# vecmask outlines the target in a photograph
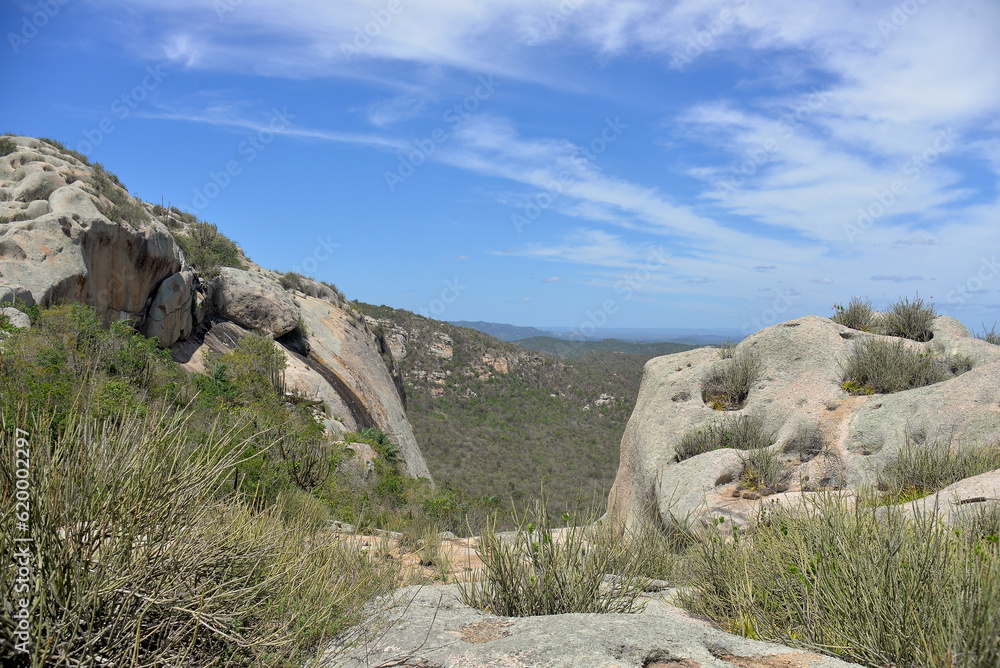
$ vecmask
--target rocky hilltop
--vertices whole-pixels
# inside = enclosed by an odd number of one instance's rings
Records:
[[[4,155],[0,156],[0,301],[27,307],[71,301],[93,306],[106,324],[123,320],[171,351],[175,360],[192,371],[205,371],[204,353],[226,354],[247,333],[258,331],[280,342],[288,359],[288,389],[325,404],[330,435],[377,426],[395,440],[406,473],[416,478],[430,476],[405,414],[405,393],[389,347],[332,288],[303,278],[283,287],[281,275],[254,264],[235,246],[228,250],[228,265],[187,259],[182,245],[199,250],[222,239],[212,226],[197,222],[192,215],[142,202],[130,196],[115,175],[55,142],[27,137],[11,137],[4,140]]]
[[[692,516],[707,525],[746,526],[751,516],[771,502],[792,503],[820,491],[839,490],[850,496],[865,486],[884,487],[888,469],[904,456],[919,457],[941,447],[953,453],[975,446],[995,447],[1000,440],[1000,347],[974,337],[955,318],[935,317],[923,342],[855,330],[824,317],[809,316],[760,330],[721,358],[718,350],[702,349],[654,359],[646,364],[637,403],[622,440],[620,465],[609,500],[609,516],[630,522],[651,511],[665,522]],[[889,350],[913,351],[920,366],[941,371],[937,382],[890,393],[846,382],[845,367],[850,356],[875,339],[889,344]],[[963,494],[960,480],[940,500],[941,506],[975,508],[977,502],[1000,497],[1000,477],[993,471]],[[731,374],[735,366],[756,360],[757,373],[737,405],[728,404],[713,391],[713,381]],[[768,482],[754,469],[769,461]]]

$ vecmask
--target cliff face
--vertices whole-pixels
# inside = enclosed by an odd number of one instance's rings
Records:
[[[76,301],[94,307],[107,323],[123,319],[173,352],[174,359],[192,372],[203,372],[205,351],[228,352],[238,339],[254,329],[278,340],[286,349],[288,387],[326,404],[331,439],[345,429],[376,427],[393,436],[406,472],[413,477],[431,477],[406,418],[401,377],[389,346],[329,287],[302,279],[296,287],[308,291],[285,290],[277,273],[258,267],[235,248],[241,268],[223,267],[203,276],[202,268],[190,265],[172,234],[181,234],[191,244],[192,217],[139,202],[131,197],[114,176],[47,141],[17,136],[4,142],[8,153],[0,157],[0,302],[48,305],[61,301]],[[307,333],[285,341],[302,321]]]

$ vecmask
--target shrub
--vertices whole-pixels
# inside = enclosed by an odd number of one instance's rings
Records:
[[[940,382],[948,378],[953,367],[957,373],[967,370],[949,360],[936,360],[929,354],[910,349],[903,341],[874,337],[865,337],[855,343],[846,361],[842,362],[844,383],[841,387],[853,394],[892,393],[924,386]]]
[[[279,279],[279,284],[286,290],[296,290],[302,292],[307,292],[302,284],[303,275],[293,272],[285,272]]]
[[[875,312],[870,301],[859,297],[853,297],[846,308],[838,304],[834,306],[836,312],[832,319],[836,323],[852,329],[864,331],[871,331],[874,324]]]
[[[735,354],[737,345],[729,340],[727,340],[719,345],[719,354],[721,359],[732,359]]]
[[[976,338],[987,342],[994,345],[1000,345],[1000,332],[997,331],[996,324],[989,330],[986,329],[984,324],[982,333],[977,334]]]
[[[741,408],[753,385],[759,380],[762,368],[758,354],[753,349],[744,347],[736,350],[732,357],[714,367],[709,377],[703,384],[703,400],[715,409],[734,410]]]
[[[239,340],[233,350],[222,358],[237,384],[250,396],[259,397],[268,392],[274,392],[283,397],[285,390],[284,372],[287,358],[271,338],[259,332],[252,332]]]
[[[949,442],[918,443],[908,435],[903,447],[891,457],[877,474],[876,483],[882,502],[889,503],[903,502],[923,497],[964,479],[1000,468],[1000,444],[953,445]]]
[[[485,567],[459,585],[460,595],[465,604],[496,615],[513,617],[573,613],[633,612],[638,609],[637,601],[647,581],[637,571],[638,555],[628,553],[624,542],[610,543],[600,550],[589,550],[588,529],[583,526],[568,526],[555,535],[543,498],[533,510],[515,518],[517,529],[508,535],[499,534],[494,527],[488,527],[480,538],[476,550]],[[605,586],[605,574],[617,573],[610,587]],[[564,513],[563,522],[575,519]]]
[[[149,215],[139,202],[132,198],[117,176],[110,172],[106,171],[101,163],[94,163],[92,182],[98,194],[106,198],[111,204],[110,208],[105,207],[103,214],[113,221],[125,223],[133,227],[137,227],[142,224],[149,221]]]
[[[377,427],[366,428],[359,432],[349,432],[342,437],[347,442],[365,443],[374,447],[381,457],[388,462],[394,462],[398,461],[399,449],[390,436]]]
[[[5,136],[0,139],[0,157],[6,156],[14,152],[18,149],[18,145],[14,142],[10,136]]]
[[[33,573],[30,596],[14,593],[15,578],[0,578],[0,599],[29,599],[30,666],[118,665],[253,666],[302,665],[303,654],[320,648],[355,617],[372,595],[383,593],[392,581],[393,569],[295,523],[285,524],[275,512],[258,512],[226,489],[227,472],[236,464],[247,427],[217,432],[198,448],[189,443],[190,423],[151,406],[145,417],[104,424],[72,418],[67,427],[52,438],[49,420],[21,412],[17,424],[30,433],[31,542],[0,541],[0,556],[6,564],[16,563],[15,551],[27,548]],[[14,494],[16,479],[14,429],[4,428],[0,454],[0,501],[7,510],[0,514],[3,536],[22,535],[15,525]],[[0,663],[11,666],[24,659],[13,652],[15,623],[10,614],[0,615]]]
[[[809,429],[801,429],[784,445],[783,450],[785,454],[794,454],[803,462],[810,461],[826,449],[826,440],[821,431],[817,428],[811,428]]]
[[[752,449],[743,456],[743,467],[740,477],[740,486],[744,489],[772,493],[782,479],[783,467],[781,459],[778,453],[767,447]]]
[[[933,335],[931,330],[936,314],[933,304],[925,306],[923,300],[918,297],[912,301],[907,298],[903,298],[892,305],[879,324],[879,332],[886,335],[902,337],[921,342],[929,341]]]
[[[170,206],[169,209],[173,214],[179,218],[184,222],[188,224],[193,224],[198,222],[197,217],[190,213],[181,210],[175,206]]]
[[[40,140],[46,142],[51,145],[62,153],[67,154],[73,157],[77,160],[85,165],[90,165],[89,160],[87,156],[77,151],[67,147],[59,141],[46,137],[41,137]]]
[[[774,442],[774,435],[765,429],[763,419],[756,415],[743,415],[739,416],[731,416],[717,423],[713,423],[701,428],[692,429],[685,433],[675,450],[677,462],[703,453],[723,448],[731,448],[739,450],[752,450],[765,448]]]
[[[956,531],[928,515],[912,520],[893,509],[877,517],[874,508],[852,507],[841,496],[822,496],[798,508],[772,507],[745,534],[737,533],[734,540],[709,535],[701,544],[694,568],[692,592],[680,595],[680,604],[695,614],[705,615],[731,632],[830,653],[867,666],[919,666],[927,668],[987,668],[1000,662],[1000,558],[996,536]]]
[[[174,238],[183,251],[188,263],[198,268],[204,278],[209,279],[218,276],[220,267],[231,267],[244,270],[245,266],[241,261],[239,250],[235,243],[219,232],[216,225],[202,222],[190,223],[187,234],[175,234]]]

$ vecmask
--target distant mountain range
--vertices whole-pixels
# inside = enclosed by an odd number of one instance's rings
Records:
[[[515,341],[532,337],[557,336],[554,332],[531,327],[522,327],[513,325],[480,321],[452,321],[449,323],[456,326],[470,328],[487,334],[503,341]]]
[[[570,341],[586,341],[595,342],[607,340],[616,340],[620,342],[677,343],[698,346],[717,344],[727,341],[737,342],[744,337],[738,330],[678,328],[600,328],[595,335],[587,336],[572,328],[560,327],[541,328],[516,326],[508,324],[479,321],[451,321],[453,325],[474,329],[504,341],[512,342],[537,337],[548,337]],[[599,349],[612,350],[613,346]]]
[[[593,353],[623,353],[648,357],[672,354],[700,347],[699,345],[674,342],[629,342],[618,339],[605,339],[597,341],[567,340],[543,336],[523,339],[512,342],[517,346],[524,349],[551,355],[564,359],[574,359]]]

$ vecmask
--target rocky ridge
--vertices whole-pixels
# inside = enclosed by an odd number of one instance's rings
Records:
[[[237,249],[239,267],[222,267],[210,276],[188,262],[174,235],[189,235],[196,222],[191,215],[142,202],[130,196],[117,178],[86,158],[44,140],[27,137],[5,138],[5,155],[0,156],[0,301],[27,307],[73,301],[94,307],[106,323],[124,320],[172,352],[174,359],[192,371],[204,371],[203,355],[208,349],[222,355],[251,330],[261,332],[281,342],[290,361],[286,381],[289,389],[324,403],[331,439],[345,429],[378,427],[395,438],[406,473],[415,477],[431,477],[405,415],[405,390],[389,344],[370,330],[361,316],[344,303],[340,295],[328,287],[303,278],[290,293],[281,284],[282,275],[258,266]],[[306,330],[291,338],[302,322]]]

